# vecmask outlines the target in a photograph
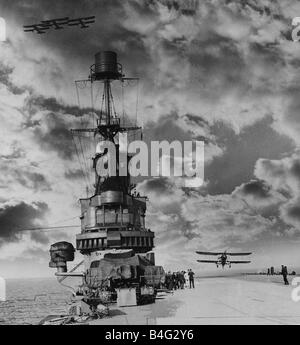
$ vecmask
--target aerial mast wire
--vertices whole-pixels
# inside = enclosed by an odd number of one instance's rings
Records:
[[[77,157],[78,160],[80,165],[80,170],[82,174],[86,184],[86,186],[88,185],[88,181],[83,167],[82,162],[80,158],[80,157],[77,146],[74,135],[73,134],[72,132],[72,137],[74,144]]]

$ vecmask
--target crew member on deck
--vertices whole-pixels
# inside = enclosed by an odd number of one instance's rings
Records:
[[[282,269],[281,273],[282,273],[285,285],[289,285],[289,283],[287,277],[288,273],[287,268],[287,266],[282,265]]]
[[[194,289],[194,273],[190,268],[188,271],[189,278],[190,288],[191,288],[193,287]]]

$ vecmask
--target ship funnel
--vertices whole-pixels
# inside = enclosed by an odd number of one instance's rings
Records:
[[[109,80],[120,79],[122,76],[122,67],[117,61],[117,55],[115,52],[111,51],[101,51],[103,52],[98,52],[95,56],[95,64],[93,69],[92,70],[92,76],[94,80],[98,80],[111,79]]]

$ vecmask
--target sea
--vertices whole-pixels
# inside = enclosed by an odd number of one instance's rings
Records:
[[[33,278],[31,279],[6,279],[6,301],[0,301],[0,325],[37,325],[44,318],[49,315],[66,315],[71,299],[71,291],[60,285],[56,278]]]

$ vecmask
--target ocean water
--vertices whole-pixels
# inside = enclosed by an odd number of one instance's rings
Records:
[[[45,317],[49,315],[61,315],[66,314],[70,300],[71,292],[59,284],[55,278],[35,278],[33,279],[10,279],[6,281],[6,301],[4,302],[0,301],[0,325],[15,324],[37,324]]]

